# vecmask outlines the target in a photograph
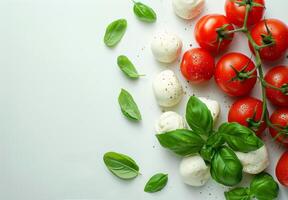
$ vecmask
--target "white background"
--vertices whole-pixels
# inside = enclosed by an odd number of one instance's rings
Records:
[[[0,7],[0,200],[55,200],[74,199],[105,200],[150,199],[165,200],[169,199],[220,200],[224,199],[223,192],[225,188],[211,180],[207,185],[201,188],[188,187],[181,182],[178,172],[180,158],[160,147],[154,135],[154,123],[163,110],[157,106],[152,92],[151,85],[154,75],[168,67],[154,61],[148,44],[154,31],[164,27],[173,30],[184,40],[184,50],[190,49],[190,44],[196,47],[193,32],[195,21],[184,21],[176,17],[172,10],[170,0],[142,0],[154,8],[158,15],[157,24],[146,24],[137,20],[133,14],[131,0],[125,0],[0,0]],[[130,155],[139,164],[142,175],[131,181],[123,181],[116,178],[107,170],[102,161],[102,155],[108,151],[115,151]],[[172,109],[182,114],[189,94],[210,97],[221,102],[222,110],[220,121],[226,121],[227,109],[233,100],[218,90],[213,79],[207,84],[198,87],[187,84],[179,73],[179,63],[167,66],[174,70],[182,81],[187,94],[179,106]],[[131,92],[139,106],[143,116],[142,123],[132,123],[124,118],[120,112],[117,99],[121,86]],[[115,49],[107,49],[103,43],[103,36],[107,24],[118,18],[126,18],[128,22],[128,29],[121,43]],[[116,59],[119,54],[126,54],[137,66],[139,72],[147,74],[138,81],[128,80],[117,68]],[[165,172],[169,174],[169,182],[164,190],[155,194],[144,193],[143,189],[148,178],[157,172]],[[267,8],[266,17],[276,17],[288,23],[287,0],[267,0]],[[267,141],[272,140],[267,134],[264,139],[268,145],[272,162],[267,171],[274,175],[275,164],[284,149]],[[204,13],[223,13],[224,0],[208,0]],[[234,38],[231,50],[243,52],[250,56],[246,41],[241,34]],[[288,191],[281,187],[280,200],[288,199]],[[253,96],[257,96],[260,91],[256,85]],[[288,64],[285,59],[277,63]],[[273,64],[267,64],[266,69]],[[242,185],[248,185],[243,181]]]

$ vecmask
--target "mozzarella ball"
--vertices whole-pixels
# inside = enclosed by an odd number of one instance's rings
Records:
[[[196,17],[201,13],[204,8],[205,4],[205,0],[173,0],[172,3],[172,4],[175,14],[184,19],[192,19]]]
[[[265,170],[269,165],[269,161],[268,152],[266,147],[264,144],[264,146],[254,151],[246,153],[239,152],[235,152],[236,154],[243,166],[243,171],[250,174],[257,174]]]
[[[203,102],[207,107],[210,111],[212,115],[212,116],[214,123],[219,116],[220,112],[220,105],[217,101],[209,99],[203,97],[199,97],[199,100]]]
[[[181,85],[174,72],[170,70],[166,70],[159,73],[154,80],[153,85],[154,94],[159,105],[163,107],[170,107],[174,106],[180,102],[182,98],[183,94],[183,90]]]
[[[157,61],[164,63],[171,63],[176,60],[179,56],[181,52],[182,48],[182,42],[180,38],[176,35],[167,31],[162,31],[154,35],[151,44],[151,49],[154,56]]]
[[[157,121],[155,125],[155,129],[157,133],[164,133],[170,131],[172,131],[178,129],[182,129],[186,128],[186,123],[183,117],[176,113],[176,112],[169,111],[164,113],[163,113]]]
[[[197,155],[193,156],[183,158],[180,164],[180,174],[184,183],[193,186],[202,186],[207,183],[207,182],[210,178],[210,169],[206,164],[201,156]]]

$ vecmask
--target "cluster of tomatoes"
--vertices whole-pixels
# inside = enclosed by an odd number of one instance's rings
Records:
[[[261,61],[275,61],[281,59],[284,55],[288,47],[288,28],[286,24],[279,20],[275,19],[262,19],[264,14],[265,6],[264,0],[227,0],[225,6],[226,16],[218,14],[210,14],[203,17],[197,22],[195,29],[195,36],[200,48],[194,48],[187,51],[184,55],[181,64],[181,71],[184,77],[193,84],[201,83],[209,80],[214,76],[216,83],[223,92],[232,97],[241,97],[231,107],[228,116],[228,122],[237,122],[252,129],[259,136],[269,125],[269,130],[273,138],[277,138],[278,141],[288,148],[288,67],[282,66],[270,67],[266,75],[258,76],[260,66],[262,74]],[[255,64],[249,57],[241,53],[234,52],[225,54],[215,64],[215,55],[226,50],[232,41],[235,33],[240,31],[246,34],[251,52],[256,56]],[[268,100],[278,108],[270,117],[266,108],[262,101],[253,97],[248,96],[255,84],[259,78],[264,93]],[[288,153],[285,153],[280,160],[276,169],[276,174],[280,182],[284,185],[288,186]]]

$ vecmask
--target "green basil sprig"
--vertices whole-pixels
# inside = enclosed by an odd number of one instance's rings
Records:
[[[135,67],[131,61],[130,62],[129,58],[123,55],[119,55],[121,56],[118,56],[117,61],[118,66],[125,75],[132,79],[137,79],[141,76],[143,75],[139,75]]]
[[[226,200],[250,200],[254,199],[261,200],[272,200],[277,198],[278,196],[279,191],[279,187],[276,181],[274,180],[272,176],[267,173],[263,172],[263,173],[256,175],[250,184],[250,188],[236,188],[231,190],[224,193],[225,195]]]
[[[154,193],[159,191],[163,189],[166,185],[168,181],[168,174],[167,174],[160,173],[156,174],[150,178],[148,182],[147,182],[145,186],[144,191],[150,193]]]
[[[186,120],[191,129],[197,133],[201,135],[207,135],[207,136],[211,133],[213,126],[213,119],[210,111],[205,104],[196,97],[192,96],[189,100],[186,107]]]
[[[105,164],[110,171],[116,176],[122,179],[132,179],[138,176],[139,174],[139,168],[135,161],[133,159],[126,155],[114,152],[108,152],[104,154],[103,159]]]
[[[161,134],[157,134],[156,136],[161,145],[165,148],[167,148],[177,154],[183,156],[194,154],[199,152],[203,146],[205,142],[198,134],[193,131],[189,130],[181,129],[180,129],[172,131]]]
[[[258,149],[264,145],[261,139],[258,138],[253,131],[248,128],[237,123],[225,123],[220,126],[218,131],[223,137],[225,141],[234,151],[238,151],[246,153],[247,152],[253,151]]]
[[[131,120],[138,121],[142,119],[141,114],[138,108],[138,107],[130,93],[124,89],[121,89],[121,92],[118,98],[118,101],[121,108],[121,110],[124,116]]]
[[[227,186],[233,186],[239,183],[242,179],[242,171],[243,167],[236,155],[229,147],[224,146],[219,149],[216,152],[212,159],[211,164],[210,172],[213,179],[219,183],[220,183]]]
[[[125,33],[127,28],[127,21],[124,19],[119,19],[115,21],[114,21],[107,26],[104,38],[104,42],[108,47],[112,47],[114,46],[121,40]]]
[[[134,13],[138,18],[140,20],[146,22],[151,23],[155,22],[157,18],[156,14],[152,8],[140,2],[134,2],[134,5],[133,9]]]

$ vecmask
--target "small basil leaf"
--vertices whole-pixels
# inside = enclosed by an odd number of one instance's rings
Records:
[[[200,154],[205,161],[211,162],[212,159],[214,155],[218,148],[224,144],[226,142],[223,139],[222,135],[218,134],[219,133],[215,133],[211,135],[210,135],[207,140],[205,145],[202,148],[200,152]]]
[[[139,78],[142,75],[139,75],[135,67],[132,62],[128,59],[129,58],[123,55],[119,55],[117,59],[117,63],[119,67],[124,74],[130,78],[135,79]]]
[[[213,126],[213,119],[211,113],[205,104],[196,97],[195,96],[191,96],[189,100],[186,107],[186,120],[189,125],[191,129],[199,134],[204,135],[209,135],[212,130]]]
[[[225,195],[226,200],[250,200],[251,198],[249,194],[250,192],[249,188],[236,188],[234,189],[233,189],[229,191],[224,193]]]
[[[279,191],[279,187],[277,183],[273,178],[272,176],[266,173],[262,173],[257,175],[256,175],[254,179],[252,181],[250,185],[250,189],[251,193],[252,196],[259,200],[272,200],[277,198]]]
[[[116,45],[122,38],[124,35],[126,31],[127,25],[127,21],[124,19],[121,19],[114,21],[107,26],[104,38],[104,42],[108,47],[112,47]]]
[[[110,171],[116,176],[122,179],[132,179],[138,176],[139,172],[139,168],[135,161],[131,158],[123,154],[118,153],[114,152],[108,152],[104,154],[103,159],[105,164]]]
[[[118,98],[118,101],[121,108],[121,110],[124,116],[126,116],[128,119],[138,121],[142,119],[141,114],[136,103],[135,102],[133,98],[129,92],[123,89],[121,89],[121,92]]]
[[[224,139],[227,143],[234,151],[238,151],[246,153],[252,151],[256,150],[263,146],[264,144],[261,139],[257,137],[253,131],[246,127],[234,122],[235,123],[225,123],[221,125],[218,131],[222,135]]]
[[[158,140],[163,147],[168,149],[179,155],[184,156],[185,156],[197,153],[200,151],[204,144],[204,140],[196,133],[192,131],[183,129],[180,129],[172,131],[161,134],[157,134],[156,136]]]
[[[135,2],[134,4],[133,11],[134,9],[134,13],[138,18],[138,19],[142,21],[151,23],[156,21],[157,17],[156,14],[152,8],[140,2]]]
[[[167,174],[159,173],[151,177],[147,183],[146,184],[144,190],[145,192],[152,193],[157,192],[163,189],[166,185],[168,181],[168,176]]]
[[[212,162],[211,161],[215,154],[216,150],[210,146],[209,146],[205,144],[202,148],[200,152],[201,157],[206,161],[208,162]]]
[[[242,179],[242,171],[243,167],[241,163],[234,152],[228,147],[223,146],[216,152],[212,159],[211,164],[210,172],[213,179],[218,182],[224,185],[229,186],[233,186],[239,183]]]
[[[222,146],[225,142],[222,135],[217,132],[218,133],[215,133],[209,136],[206,142],[207,145],[217,149],[218,148]]]

